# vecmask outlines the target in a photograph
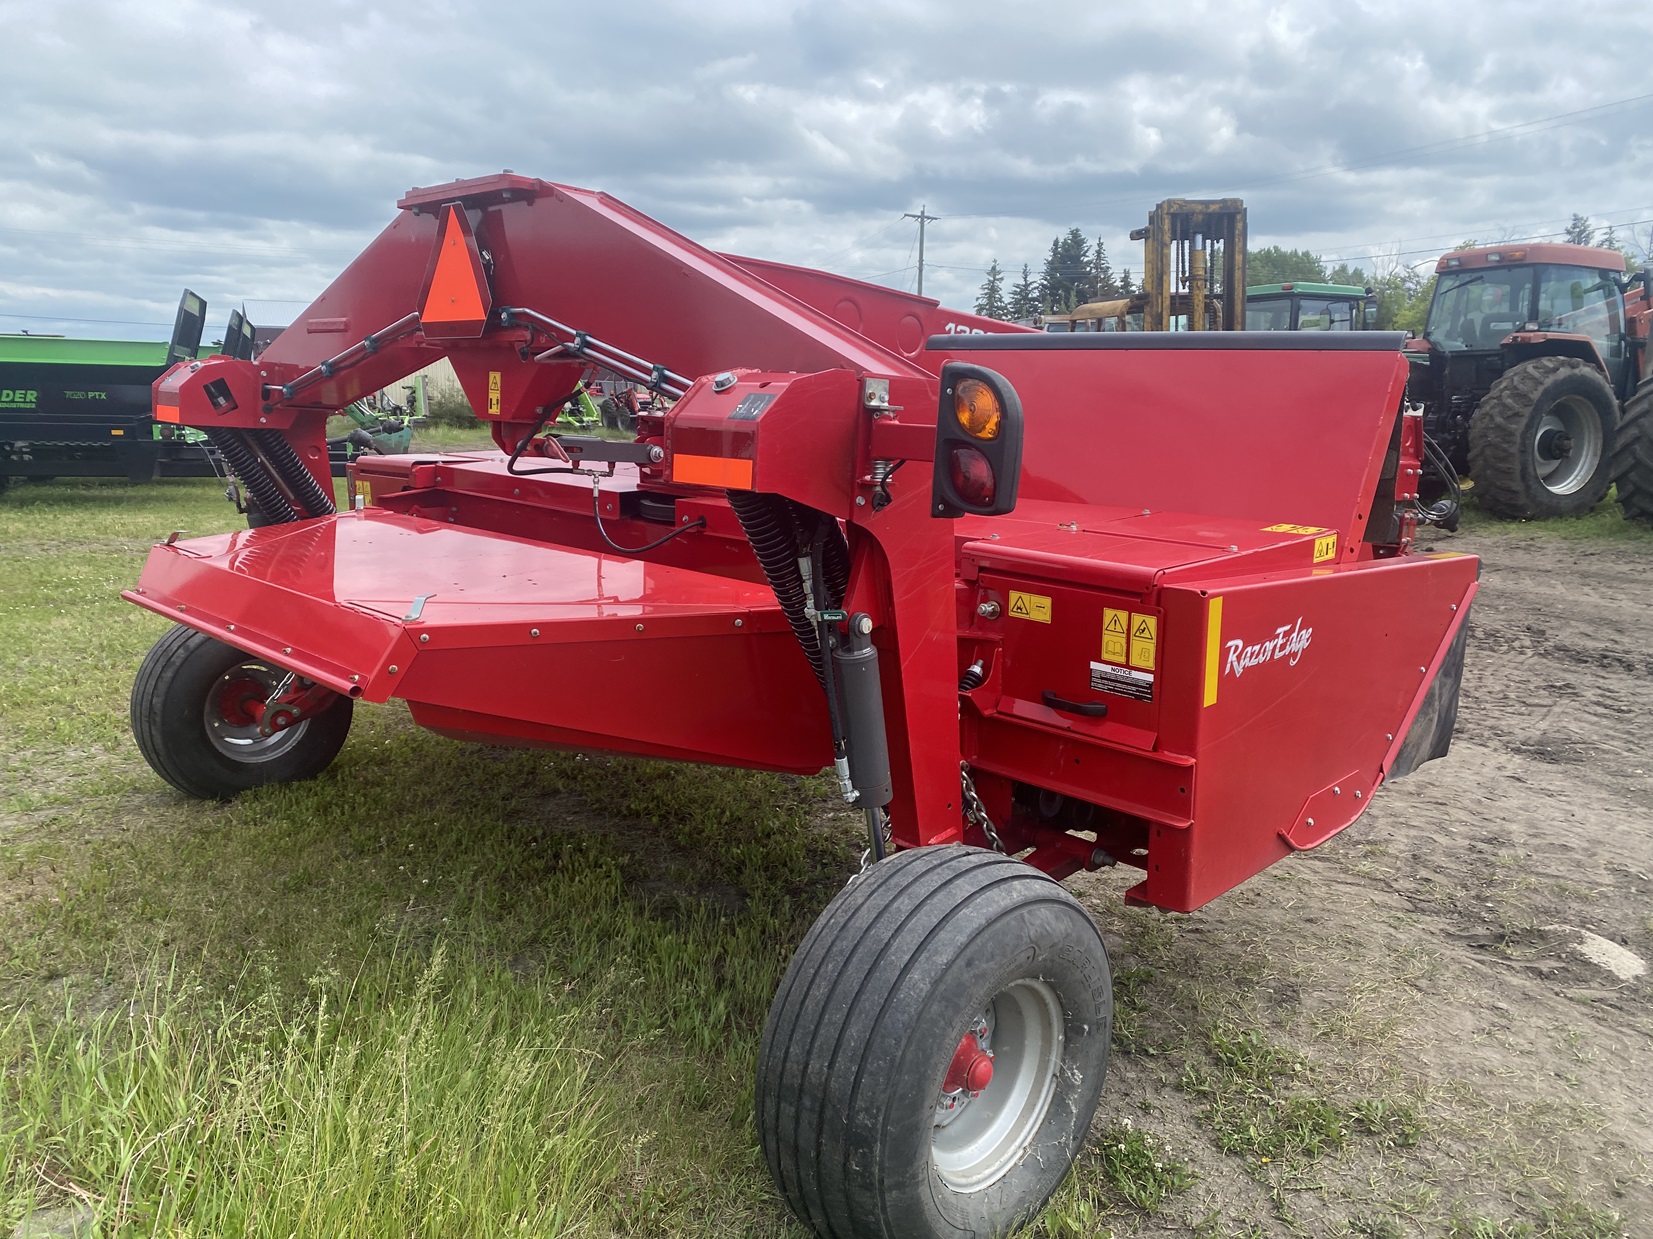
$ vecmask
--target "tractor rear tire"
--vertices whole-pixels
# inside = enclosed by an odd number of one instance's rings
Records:
[[[340,751],[349,732],[353,702],[341,694],[324,708],[267,737],[258,735],[255,721],[233,714],[234,701],[266,696],[286,674],[284,670],[188,627],[176,626],[154,645],[141,665],[132,690],[130,715],[133,734],[142,755],[156,773],[184,794],[200,799],[227,799],[256,786],[305,780],[323,772]]]
[[[1626,402],[1613,456],[1612,474],[1617,500],[1626,519],[1653,528],[1653,379],[1642,383],[1639,391]]]
[[[824,1239],[984,1239],[1009,1233],[1034,1218],[1067,1173],[1088,1132],[1106,1072],[1113,1010],[1107,955],[1094,922],[1073,897],[1038,870],[1000,854],[950,844],[902,852],[859,875],[831,902],[799,945],[772,1004],[760,1046],[755,1104],[759,1140],[774,1178],[797,1217]]]
[[[1516,365],[1499,378],[1474,412],[1469,429],[1469,461],[1476,499],[1491,514],[1508,519],[1537,519],[1585,514],[1608,492],[1618,418],[1617,402],[1605,378],[1593,366],[1576,358],[1542,357]]]

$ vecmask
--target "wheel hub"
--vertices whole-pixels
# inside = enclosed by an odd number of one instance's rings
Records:
[[[1537,443],[1537,453],[1543,460],[1560,461],[1570,454],[1573,448],[1573,439],[1560,429],[1548,428],[1540,433]]]
[[[286,673],[253,661],[226,670],[207,695],[202,718],[210,744],[222,755],[240,763],[260,763],[274,759],[292,747],[309,727],[307,717],[293,717],[286,707],[270,704],[287,678]]]
[[[992,1080],[994,1055],[991,1047],[991,1028],[985,1011],[960,1040],[943,1081],[941,1097],[937,1105],[937,1125],[944,1126],[957,1117],[961,1109],[988,1087]]]
[[[934,1108],[931,1164],[954,1191],[968,1192],[984,1190],[1010,1172],[1028,1152],[1050,1106],[1063,1053],[1063,1009],[1054,991],[1043,979],[1023,978],[1009,983],[967,1027],[956,1046],[943,1077]]]
[[[1605,449],[1605,431],[1596,408],[1588,400],[1578,396],[1569,396],[1558,400],[1546,410],[1531,429],[1533,466],[1540,484],[1553,495],[1572,494],[1586,487],[1598,469]]]

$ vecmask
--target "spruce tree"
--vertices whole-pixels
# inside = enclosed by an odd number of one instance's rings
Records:
[[[1038,288],[1032,276],[1028,264],[1023,264],[1021,278],[1011,289],[1009,299],[1009,318],[1017,321],[1031,319],[1040,312],[1040,296]]]
[[[1044,313],[1058,312],[1055,307],[1061,305],[1064,290],[1061,275],[1061,241],[1058,237],[1052,241],[1044,266],[1039,285],[1040,305]]]
[[[1120,294],[1117,280],[1109,262],[1103,240],[1099,236],[1092,249],[1091,268],[1091,295],[1093,299],[1100,300],[1117,298]]]
[[[975,313],[995,319],[1004,320],[1010,316],[1010,308],[1003,290],[1004,275],[995,257],[986,272],[986,279],[979,292],[975,305]]]
[[[1059,272],[1064,300],[1070,309],[1089,299],[1089,245],[1080,229],[1075,227],[1069,230],[1061,240],[1059,247]]]

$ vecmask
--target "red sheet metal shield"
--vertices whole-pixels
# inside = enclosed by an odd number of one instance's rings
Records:
[[[491,305],[491,295],[472,228],[464,211],[456,203],[444,207],[435,249],[420,298],[420,315],[422,330],[427,337],[448,339],[477,337],[482,333]]]

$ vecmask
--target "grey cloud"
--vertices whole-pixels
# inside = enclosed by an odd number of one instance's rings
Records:
[[[0,2],[0,24],[22,47],[1,85],[0,311],[138,319],[162,313],[186,279],[211,298],[308,298],[384,224],[406,187],[503,168],[605,189],[710,245],[868,275],[910,266],[911,227],[891,225],[921,201],[944,220],[930,231],[928,290],[967,305],[989,259],[1037,265],[1052,234],[1074,225],[1106,240],[1115,266],[1141,267],[1127,234],[1159,196],[1243,193],[1256,240],[1344,253],[1432,234],[1485,235],[1504,227],[1635,206],[1653,171],[1653,107],[1441,152],[1391,153],[1636,94],[1623,51],[1653,45],[1653,14],[1600,0],[1573,5],[1561,22],[1550,4],[1177,3],[1129,8],[1082,3],[913,2],[543,4],[377,3]],[[1349,173],[1293,178],[1326,166],[1354,166]]]

